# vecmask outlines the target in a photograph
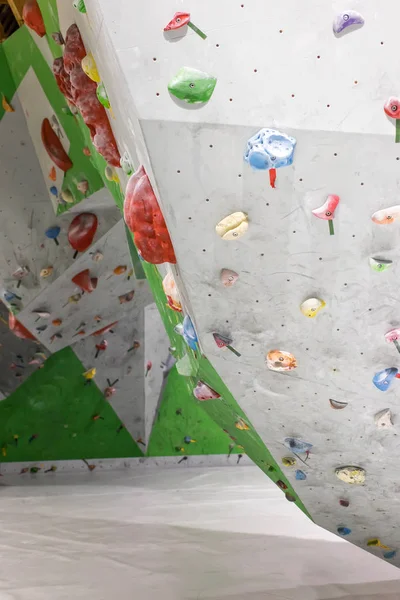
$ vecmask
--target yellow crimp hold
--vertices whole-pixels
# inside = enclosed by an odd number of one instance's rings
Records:
[[[5,111],[10,113],[15,112],[15,110],[8,102],[3,93],[2,98],[2,106]]]
[[[96,374],[96,368],[92,368],[83,373],[83,377],[88,380],[90,380],[94,378]]]
[[[236,423],[235,422],[235,427],[240,430],[249,430],[250,428],[246,422],[241,418],[240,417]]]

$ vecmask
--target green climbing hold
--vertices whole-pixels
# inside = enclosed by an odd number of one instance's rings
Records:
[[[86,8],[84,0],[74,0],[73,3],[74,8],[78,10],[80,12],[84,14],[86,14]]]
[[[175,97],[188,103],[203,103],[208,102],[212,95],[217,81],[216,78],[204,72],[188,67],[182,67],[173,79],[169,82],[168,87],[169,92]]]
[[[97,97],[99,101],[105,108],[110,109],[110,104],[109,99],[104,85],[102,82],[98,84],[97,89]]]

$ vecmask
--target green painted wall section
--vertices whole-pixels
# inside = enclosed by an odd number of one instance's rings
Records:
[[[82,134],[83,121],[80,116],[72,116],[64,113],[62,109],[67,107],[66,100],[59,90],[51,69],[35,43],[31,34],[27,28],[23,26],[2,44],[4,55],[8,63],[11,76],[14,82],[14,90],[18,88],[29,68],[32,67],[52,107],[70,142],[69,156],[74,166],[64,174],[63,189],[70,188],[76,198],[75,205],[83,199],[84,195],[77,190],[76,184],[86,178],[89,184],[89,194],[95,192],[104,187],[103,181],[94,165],[83,153],[85,143]],[[58,215],[70,208],[72,204],[65,207],[58,205]],[[3,78],[0,83],[0,91],[4,89]],[[47,180],[48,187],[52,185],[51,181]]]
[[[87,385],[83,376],[85,369],[71,348],[66,348],[51,356],[45,363],[43,368],[39,369],[11,395],[0,403],[0,445],[1,449],[0,462],[6,462],[129,457],[142,457],[142,452],[125,429],[118,431],[121,423],[111,406],[93,382]],[[94,415],[100,415],[102,419],[92,420]],[[38,435],[33,441],[29,442],[32,435]],[[15,435],[19,436],[17,445],[14,439]]]
[[[12,76],[8,63],[6,55],[4,51],[4,44],[0,44],[0,74],[1,72],[0,86],[1,94],[5,97],[8,102],[11,102],[16,90],[16,85]],[[0,101],[0,121],[3,116],[5,111]]]

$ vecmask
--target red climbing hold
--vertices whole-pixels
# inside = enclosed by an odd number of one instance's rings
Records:
[[[97,231],[98,221],[97,217],[92,213],[82,213],[74,217],[69,227],[68,234],[68,240],[72,248],[78,252],[84,252],[89,248],[94,238],[96,231]]]
[[[95,278],[91,278],[89,269],[85,269],[73,277],[71,281],[76,285],[86,292],[90,293],[96,289],[98,280]]]
[[[135,174],[131,176],[126,189],[124,208],[124,216],[127,226],[134,235],[134,240],[140,254],[144,260],[152,264],[161,264],[167,262],[175,264],[176,260],[175,254],[165,221],[148,177],[142,165]]]
[[[26,0],[22,12],[22,17],[26,25],[35,32],[38,36],[43,37],[46,33],[46,31],[41,11],[39,6],[37,0]]]
[[[190,20],[190,13],[180,12],[176,12],[172,20],[168,23],[164,29],[164,31],[176,30],[188,24]]]
[[[58,167],[65,172],[69,170],[74,165],[65,151],[59,138],[52,128],[49,119],[45,118],[42,123],[41,134],[42,142],[50,158],[55,164]]]
[[[98,336],[111,330],[118,322],[119,321],[116,321],[112,323],[101,329],[96,331],[91,334],[93,336]]]
[[[269,171],[270,186],[275,189],[276,175],[277,177],[276,170],[276,169],[271,168]]]
[[[17,320],[14,314],[10,312],[8,322],[10,330],[20,339],[27,339],[36,340],[36,337],[26,328],[22,324],[22,323]]]

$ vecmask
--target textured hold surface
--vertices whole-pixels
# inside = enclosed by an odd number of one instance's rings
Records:
[[[241,237],[245,234],[248,229],[248,219],[247,214],[240,211],[231,214],[226,217],[219,222],[216,226],[216,231],[219,236],[224,240],[233,240],[237,239]]]
[[[297,367],[297,362],[295,357],[290,353],[285,351],[277,350],[272,350],[267,353],[266,359],[267,367],[271,370],[280,372],[283,371],[291,371]]]
[[[220,398],[220,395],[203,381],[198,381],[197,385],[193,391],[195,398],[201,401],[211,400]]]
[[[396,205],[388,208],[377,211],[373,214],[371,218],[376,224],[383,225],[391,224],[400,219],[400,205]]]
[[[346,483],[351,484],[362,485],[365,481],[366,475],[365,470],[360,467],[354,466],[346,466],[344,467],[340,467],[335,470],[336,476],[342,481]]]
[[[353,10],[348,10],[338,14],[335,18],[333,24],[333,29],[334,33],[338,34],[347,28],[351,26],[358,25],[362,26],[364,23],[364,19],[362,15],[358,12]]]
[[[135,174],[130,178],[125,192],[124,213],[125,221],[130,231],[134,234],[135,244],[143,259],[153,264],[160,264],[166,262],[176,264],[176,258],[170,237],[160,208],[149,180],[143,166],[141,166]]]
[[[263,170],[275,169],[291,165],[293,162],[296,139],[278,131],[273,129],[263,128],[248,140],[244,158],[254,169]]]

